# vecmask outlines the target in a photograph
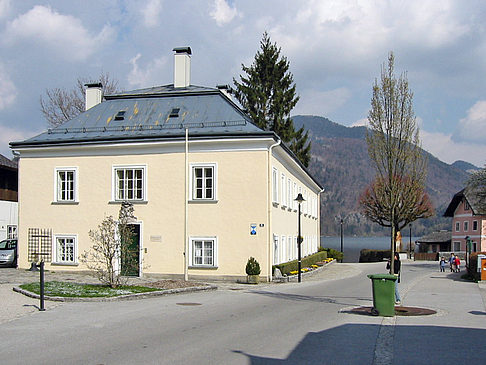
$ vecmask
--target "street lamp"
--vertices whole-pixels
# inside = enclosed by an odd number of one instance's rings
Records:
[[[300,192],[298,195],[295,200],[298,204],[298,235],[297,239],[298,251],[298,281],[300,284],[301,280],[301,245],[302,241],[301,232],[301,205],[305,200]]]
[[[471,240],[469,236],[466,236],[465,238],[466,244],[466,248],[465,246],[466,252],[465,259],[466,263],[465,264],[467,272],[468,270],[468,251],[471,252]]]
[[[340,247],[342,255],[341,262],[342,264],[344,256],[343,245],[343,223],[344,221],[342,217],[340,219]]]
[[[412,232],[412,225],[410,222],[409,227],[409,251],[408,249],[409,253],[409,259],[411,259],[411,244],[412,240],[411,242]]]

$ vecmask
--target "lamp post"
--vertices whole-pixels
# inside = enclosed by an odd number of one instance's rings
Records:
[[[465,237],[466,245],[465,250],[466,248],[465,262],[466,270],[469,271],[468,268],[468,251],[471,252],[471,241],[469,236],[467,236]]]
[[[298,251],[298,281],[300,284],[301,280],[301,245],[302,241],[301,232],[301,205],[303,201],[305,201],[301,193],[298,193],[298,195],[295,200],[298,204],[298,235],[297,239]]]
[[[409,259],[411,259],[411,244],[412,240],[411,242],[412,232],[412,225],[410,222],[409,227],[409,251],[408,249],[409,253]]]
[[[342,254],[341,263],[343,262],[344,253],[343,250],[343,222],[344,222],[343,218],[340,218],[340,249]]]

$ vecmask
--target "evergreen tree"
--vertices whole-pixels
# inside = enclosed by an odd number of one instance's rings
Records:
[[[248,67],[242,64],[242,69],[246,75],[240,75],[241,82],[233,79],[235,86],[235,96],[240,103],[247,111],[256,125],[265,130],[274,131],[289,147],[296,155],[306,168],[310,160],[310,141],[308,141],[308,132],[304,133],[303,127],[296,132],[290,113],[295,106],[299,99],[293,79],[293,75],[289,71],[289,63],[286,57],[281,55],[281,48],[277,47],[276,43],[272,43],[266,31],[260,43],[260,49],[256,54],[253,64]]]

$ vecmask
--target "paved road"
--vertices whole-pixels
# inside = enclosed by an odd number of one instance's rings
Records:
[[[382,318],[345,313],[348,308],[372,305],[370,280],[365,275],[369,273],[384,272],[384,263],[372,264],[331,264],[316,275],[304,278],[302,283],[292,283],[263,285],[249,289],[245,286],[223,286],[220,290],[131,301],[92,303],[66,303],[1,324],[0,335],[0,358],[2,363],[11,364],[37,363],[43,364],[284,364],[433,364],[486,363],[486,310],[483,297],[486,288],[460,280],[460,274],[439,273],[436,263],[404,263],[401,288],[403,305],[424,307],[437,310],[437,315],[422,317],[404,317]]]

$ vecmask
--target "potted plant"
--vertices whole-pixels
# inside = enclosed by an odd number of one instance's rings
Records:
[[[258,284],[259,280],[259,275],[261,271],[260,266],[258,262],[255,258],[251,257],[247,260],[246,269],[247,279],[249,284]]]

